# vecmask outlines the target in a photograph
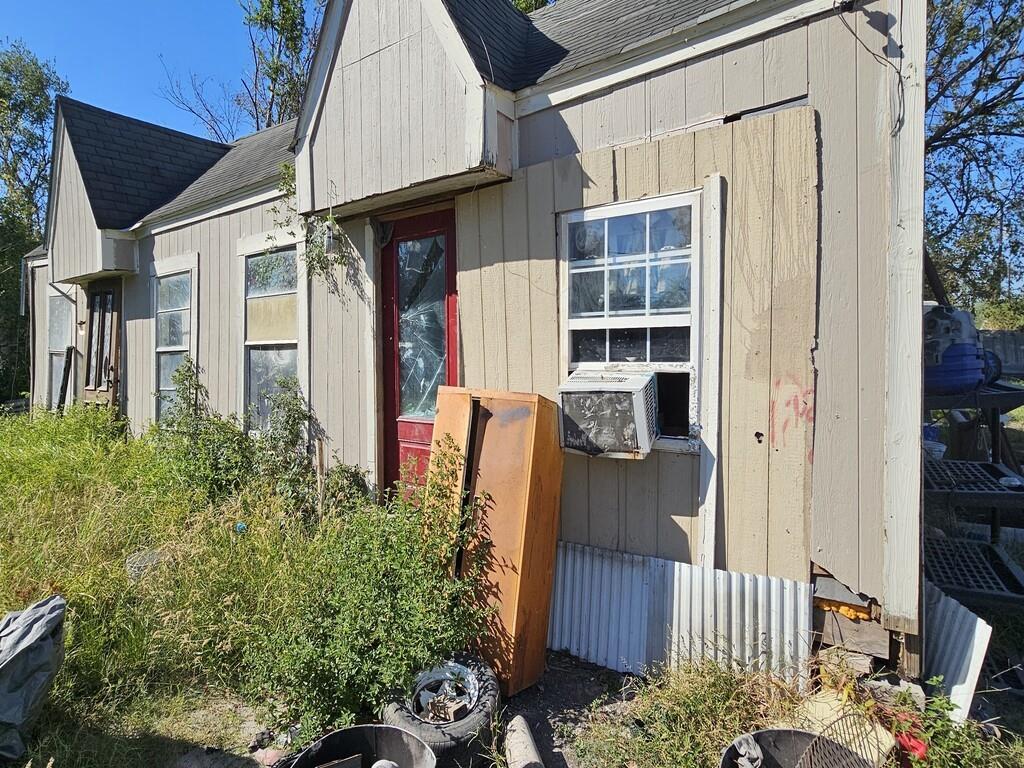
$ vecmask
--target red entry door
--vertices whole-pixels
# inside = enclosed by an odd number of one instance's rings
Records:
[[[390,487],[399,477],[401,468],[414,459],[418,475],[425,471],[430,451],[437,390],[440,385],[458,384],[455,215],[452,209],[396,221],[390,243],[382,251],[382,271],[384,390],[384,482]]]

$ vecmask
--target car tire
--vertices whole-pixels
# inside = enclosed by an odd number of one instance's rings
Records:
[[[474,677],[477,687],[476,702],[460,720],[442,723],[430,722],[422,719],[412,710],[411,693],[393,701],[386,706],[383,715],[383,723],[402,728],[424,741],[433,751],[437,759],[437,768],[478,768],[486,764],[485,754],[493,743],[494,723],[499,708],[500,694],[497,679],[492,669],[481,658],[468,654],[456,654],[452,660]]]

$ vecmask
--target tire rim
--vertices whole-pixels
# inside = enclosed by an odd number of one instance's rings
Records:
[[[477,704],[479,697],[479,683],[475,673],[463,664],[450,661],[420,674],[415,681],[410,699],[407,703],[410,711],[416,718],[424,722],[434,724],[446,722],[455,722],[464,718]],[[461,717],[451,720],[437,720],[424,716],[431,700],[443,695],[451,700],[465,705],[465,710]]]

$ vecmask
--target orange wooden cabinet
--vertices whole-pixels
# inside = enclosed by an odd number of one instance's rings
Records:
[[[467,456],[465,486],[471,494],[488,493],[493,500],[486,511],[482,529],[493,544],[486,585],[489,599],[497,606],[489,637],[481,646],[482,655],[494,667],[504,695],[510,696],[536,683],[544,672],[547,635],[558,531],[563,459],[558,437],[556,404],[539,395],[440,387],[433,436],[434,448],[448,434]]]

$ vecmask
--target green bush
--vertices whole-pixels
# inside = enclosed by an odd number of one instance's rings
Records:
[[[202,391],[192,392],[192,411],[182,411],[141,438],[128,437],[124,424],[108,410],[74,406],[62,418],[46,413],[0,418],[0,609],[13,610],[57,591],[69,600],[65,664],[54,689],[54,704],[65,723],[128,709],[147,697],[212,686],[233,691],[282,718],[302,720],[310,733],[373,712],[391,689],[408,681],[418,669],[470,644],[484,632],[486,615],[475,599],[485,547],[476,547],[463,579],[450,578],[455,550],[476,533],[473,515],[465,518],[452,484],[454,456],[444,458],[438,475],[424,488],[376,503],[360,470],[337,467],[318,480],[305,452],[303,432],[269,430],[257,440],[207,408]],[[131,574],[125,563],[141,553],[150,565]]]

